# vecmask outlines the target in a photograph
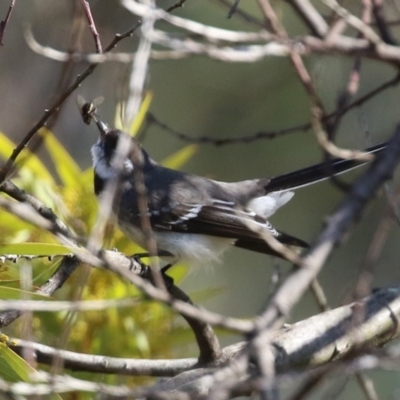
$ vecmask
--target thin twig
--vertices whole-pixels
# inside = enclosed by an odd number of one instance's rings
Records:
[[[378,29],[382,39],[385,43],[393,45],[397,45],[397,41],[394,38],[389,29],[389,25],[386,20],[383,8],[384,4],[382,0],[372,0],[373,8],[372,8],[376,23]]]
[[[234,2],[230,8],[228,13],[227,16],[228,19],[232,18],[232,16],[236,13],[239,6],[240,0],[234,0]]]
[[[85,14],[89,24],[89,27],[91,31],[94,38],[96,50],[97,53],[102,53],[102,47],[99,34],[96,28],[96,27],[91,11],[89,2],[86,0],[80,0],[81,3]]]
[[[306,0],[287,0],[288,2],[295,10],[313,34],[319,37],[324,38],[328,31],[328,25],[323,17],[310,1]]]
[[[10,5],[7,13],[5,19],[0,22],[0,46],[2,46],[4,45],[3,41],[4,33],[11,16],[12,11],[15,5],[16,0],[11,0],[10,3]]]

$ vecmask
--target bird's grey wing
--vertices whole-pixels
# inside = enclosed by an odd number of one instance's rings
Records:
[[[302,247],[308,247],[307,243],[290,235],[284,233],[277,230],[267,221],[245,210],[237,209],[234,203],[220,200],[214,200],[207,204],[193,204],[181,203],[176,205],[169,213],[157,214],[150,217],[153,228],[160,231],[164,230],[184,233],[201,234],[234,239],[235,246],[258,252],[277,255],[275,251],[271,249],[265,241],[261,239],[257,233],[248,228],[246,221],[255,221],[263,226],[263,228],[282,243]]]

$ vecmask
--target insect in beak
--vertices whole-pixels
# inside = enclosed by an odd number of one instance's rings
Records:
[[[86,100],[79,94],[76,101],[83,120],[85,124],[90,125],[92,122],[94,120],[100,132],[101,139],[108,133],[109,129],[107,125],[99,119],[99,117],[96,112],[98,106],[102,104],[104,100],[104,97],[99,97],[95,99],[91,102]]]

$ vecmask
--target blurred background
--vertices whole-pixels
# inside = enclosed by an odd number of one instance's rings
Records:
[[[192,137],[234,138],[249,135],[262,130],[276,130],[298,125],[310,121],[309,100],[287,58],[265,58],[257,63],[243,64],[222,63],[200,56],[181,60],[151,61],[146,89],[154,92],[150,110],[157,118],[173,129]],[[17,2],[3,39],[4,45],[0,50],[0,89],[2,96],[0,111],[0,130],[17,144],[38,120],[60,92],[67,78],[71,81],[88,66],[84,62],[67,66],[36,54],[27,46],[23,32],[28,26],[39,44],[68,52],[72,35],[79,35],[77,52],[95,52],[93,40],[83,16],[80,25],[72,22],[80,5],[71,1],[36,0],[28,2]],[[300,131],[270,140],[266,139],[217,147],[211,144],[199,145],[196,153],[182,170],[220,180],[235,181],[251,178],[271,177],[320,162],[322,154],[311,131]],[[251,317],[263,308],[271,291],[271,278],[273,273],[287,274],[291,267],[290,263],[232,248],[219,265],[194,267],[181,285],[189,294],[209,288],[218,288],[217,294],[201,302],[210,310],[237,317]],[[112,125],[117,103],[124,99],[130,65],[106,62],[100,66],[65,103],[51,126],[52,131],[83,169],[91,166],[90,148],[96,140],[96,127],[84,125],[76,105],[77,93],[88,99],[104,96],[105,100],[99,109],[102,119]],[[380,219],[386,208],[384,193],[379,193],[351,234],[333,254],[319,276],[332,308],[351,299],[351,292]],[[344,116],[336,141],[338,146],[359,149],[388,140],[400,120],[398,87],[392,87]],[[346,195],[329,181],[296,191],[295,198],[270,220],[279,229],[312,243],[329,215]],[[338,95],[346,85],[354,60],[339,56],[313,56],[306,59],[306,64],[328,111],[334,110]],[[251,31],[255,28],[236,16],[227,19],[228,8],[220,1],[189,1],[174,14],[207,24],[233,30]],[[125,32],[138,21],[117,2],[93,0],[90,5],[104,47],[112,40],[115,34]],[[400,255],[399,230],[396,226],[390,233],[373,276],[373,288],[399,283],[400,271],[397,265]],[[152,124],[143,134],[142,143],[153,158],[159,161],[188,145]],[[363,58],[358,98],[397,75],[396,68]],[[274,2],[291,34],[300,34],[306,30],[286,3]],[[312,297],[307,294],[294,311],[291,320],[296,321],[316,313],[318,309]],[[391,396],[396,385],[393,380],[389,386],[390,373],[385,373],[383,380],[377,380],[381,390]],[[121,41],[116,51],[134,51],[139,41],[135,37]],[[260,13],[254,2],[240,2],[240,8],[260,19]],[[351,183],[363,171],[359,169],[342,178]],[[0,3],[0,16],[6,15],[9,4],[4,1]],[[170,26],[160,21],[157,28],[171,30]],[[358,2],[347,2],[346,6],[357,10]],[[223,336],[224,344],[234,341],[235,337]],[[166,7],[174,1],[158,1],[159,6]],[[351,385],[342,398],[352,398]],[[36,153],[46,160],[47,155],[39,148]],[[393,34],[399,36],[399,30],[393,27]]]

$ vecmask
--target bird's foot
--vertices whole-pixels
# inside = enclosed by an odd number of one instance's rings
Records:
[[[141,269],[139,276],[145,279],[150,281],[153,285],[155,284],[154,275],[152,271],[150,266],[144,263],[141,259],[144,258],[149,257],[149,253],[138,253],[130,256],[136,263],[140,265]],[[169,263],[160,269],[161,277],[167,289],[167,290],[172,287],[174,283],[174,279],[165,273],[175,264],[173,263]]]

